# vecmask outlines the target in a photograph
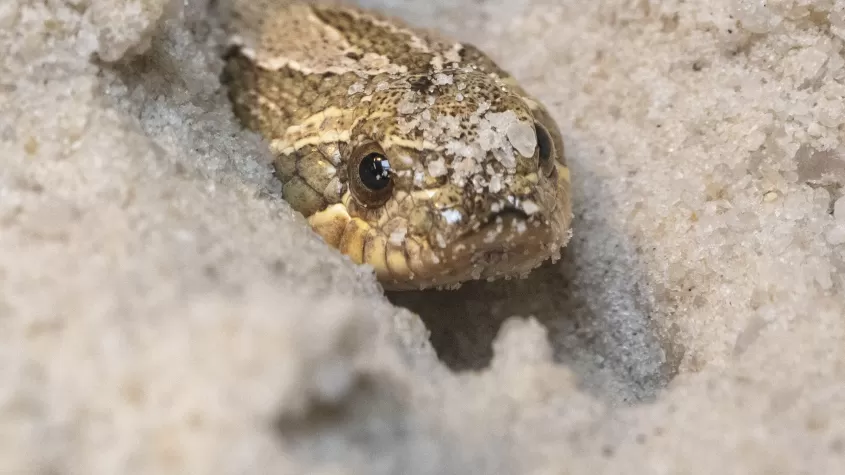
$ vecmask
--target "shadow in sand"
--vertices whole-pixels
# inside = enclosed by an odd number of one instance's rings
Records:
[[[534,317],[548,328],[557,361],[570,366],[579,376],[585,390],[612,402],[621,403],[648,400],[672,378],[663,349],[650,321],[650,307],[642,275],[636,262],[636,250],[629,239],[609,224],[603,205],[597,203],[576,216],[576,232],[562,259],[556,263],[549,263],[534,271],[527,279],[493,282],[472,282],[454,291],[391,292],[387,297],[394,303],[419,314],[431,332],[431,341],[441,359],[455,370],[480,369],[487,365],[492,355],[491,344],[503,322],[511,316]]]

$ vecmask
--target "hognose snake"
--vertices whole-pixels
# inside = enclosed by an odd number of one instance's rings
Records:
[[[480,50],[377,13],[338,3],[273,0],[236,0],[228,24],[231,37],[223,76],[235,113],[244,126],[264,136],[273,152],[275,172],[283,184],[283,198],[306,217],[314,232],[355,262],[372,266],[383,286],[389,290],[455,286],[467,280],[525,275],[548,258],[556,258],[571,236],[570,175],[558,126],[544,107]]]

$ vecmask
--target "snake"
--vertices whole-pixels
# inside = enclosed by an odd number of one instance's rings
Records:
[[[337,1],[234,0],[224,25],[226,35],[221,80],[239,125],[259,135],[271,150],[273,172],[282,184],[281,197],[307,220],[308,225],[324,242],[360,266],[369,266],[385,290],[453,289],[469,281],[523,278],[546,261],[557,261],[572,235],[571,179],[560,129],[547,108],[479,48],[375,10]]]

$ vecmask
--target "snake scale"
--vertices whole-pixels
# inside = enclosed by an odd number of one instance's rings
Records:
[[[524,276],[547,259],[556,259],[571,237],[570,175],[559,130],[546,108],[480,50],[372,11],[336,2],[269,0],[235,0],[227,24],[228,41],[223,78],[236,116],[246,128],[259,133],[269,144],[274,157],[274,169],[283,186],[283,199],[304,215],[315,233],[356,263],[371,265],[385,290],[453,288],[468,280]]]

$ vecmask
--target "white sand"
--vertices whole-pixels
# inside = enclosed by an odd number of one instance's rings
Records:
[[[523,281],[468,285],[458,291],[388,295],[424,318],[390,304],[372,277],[323,245],[279,197],[258,139],[238,130],[217,80],[220,65],[201,1],[131,0],[2,0],[0,7],[0,461],[0,473],[85,474],[588,474],[839,473],[845,465],[845,138],[845,2],[838,0],[560,1],[415,2],[365,1],[484,48],[550,106],[563,129],[575,185],[575,235],[562,263],[545,267]]]

